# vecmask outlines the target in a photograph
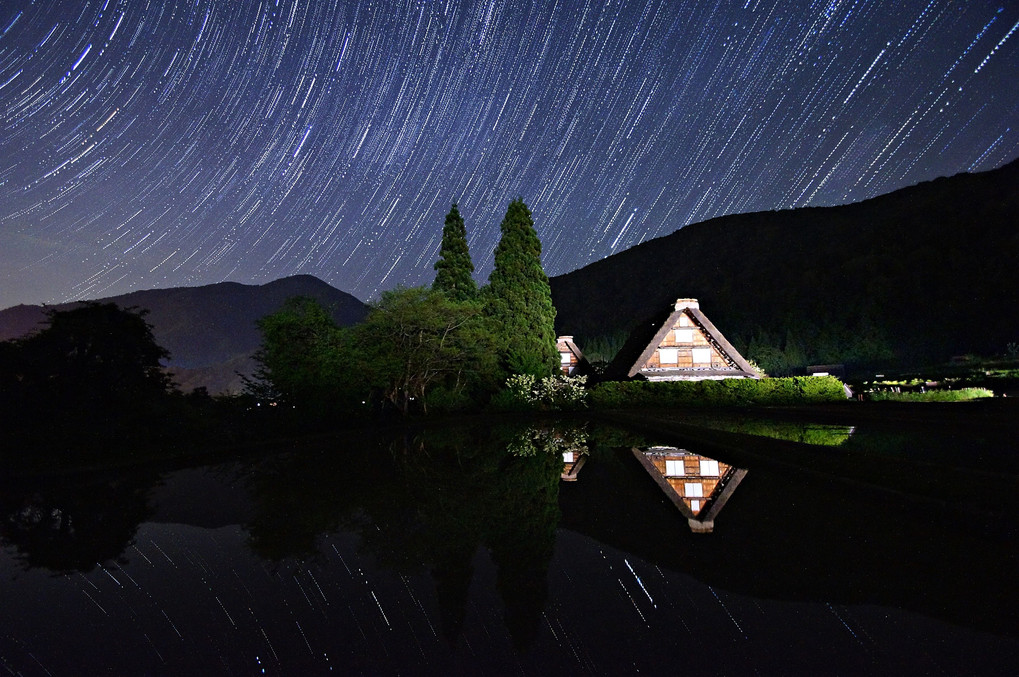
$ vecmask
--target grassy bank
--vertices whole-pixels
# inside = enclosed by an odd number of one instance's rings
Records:
[[[893,391],[876,391],[867,394],[867,398],[873,401],[904,402],[959,402],[993,397],[995,393],[985,388],[963,388],[955,390],[932,390],[899,392]]]

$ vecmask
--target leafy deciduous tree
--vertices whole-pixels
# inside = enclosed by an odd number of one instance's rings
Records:
[[[447,298],[443,293],[425,288],[401,288],[383,293],[381,299],[373,305],[365,321],[356,328],[356,345],[362,360],[361,377],[405,414],[409,411],[411,401],[418,400],[426,410],[425,395],[430,387],[442,383],[455,390],[464,388],[476,373],[484,373],[493,353],[491,335],[485,330],[480,305],[473,303],[458,303]]]
[[[296,297],[287,300],[280,310],[261,319],[258,324],[263,336],[262,344],[255,356],[260,365],[255,380],[249,384],[249,391],[267,390],[272,392],[255,392],[256,395],[270,396],[303,408],[318,410],[330,408],[348,385],[350,369],[349,333],[336,325],[325,308],[312,298]]]
[[[48,312],[47,327],[35,335],[9,343],[1,351],[0,380],[8,400],[4,407],[5,412],[18,418],[17,423],[22,426],[39,417],[69,419],[86,422],[94,428],[125,421],[146,411],[170,392],[173,385],[159,362],[170,354],[155,341],[151,326],[143,319],[147,311],[121,308],[112,303],[103,304],[90,302],[68,310]]]

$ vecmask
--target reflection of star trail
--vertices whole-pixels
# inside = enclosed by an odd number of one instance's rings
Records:
[[[334,667],[343,672],[458,672],[478,673],[621,672],[673,664],[678,654],[693,662],[693,672],[746,673],[752,656],[772,655],[796,636],[816,638],[820,660],[849,660],[851,665],[873,665],[874,656],[894,655],[901,628],[917,622],[911,614],[890,607],[760,599],[724,591],[563,529],[557,533],[556,552],[548,570],[549,598],[537,622],[536,642],[523,654],[512,646],[495,564],[482,547],[472,561],[474,573],[460,636],[450,643],[428,616],[440,614],[435,580],[426,568],[404,575],[376,567],[356,537],[341,532],[324,536],[319,555],[304,561],[263,562],[246,550],[246,532],[233,526],[211,529],[151,522],[138,528],[139,544],[117,567],[109,561],[85,574],[54,576],[45,570],[0,577],[6,614],[0,615],[0,664],[13,674],[144,673],[169,670],[176,674],[204,673],[212,669],[226,673],[320,674]],[[927,618],[918,626],[924,635],[915,638],[930,669],[963,629]],[[986,657],[1015,643],[988,635]],[[733,653],[733,637],[739,637],[747,650]],[[310,608],[295,586],[299,582],[309,594]],[[166,555],[149,558],[157,541]]]
[[[737,621],[728,607],[719,595],[715,589],[710,586],[706,587],[711,593],[720,606],[721,606],[732,623],[737,629],[741,635],[745,636],[745,633],[743,629]]]
[[[636,580],[636,581],[651,603],[653,607],[657,607],[650,593],[647,589],[639,575],[635,572],[632,566],[629,561],[624,559],[624,563],[627,567]]]
[[[273,2],[98,0],[38,3],[16,0],[0,6],[0,290],[0,306],[229,279],[257,282],[306,271],[365,298],[396,284],[430,282],[443,216],[454,199],[466,216],[479,276],[485,276],[507,200],[522,194],[534,212],[549,272],[560,273],[693,222],[727,213],[852,202],[935,176],[997,167],[1019,152],[1017,100],[1009,87],[1019,66],[1019,8],[982,0],[961,4],[938,0],[879,3],[821,0],[733,3],[660,0],[457,2]]]
[[[618,582],[623,589],[638,614],[645,623],[645,624],[650,625],[647,618],[644,615],[636,601],[630,593],[626,588],[625,584],[620,579]]]

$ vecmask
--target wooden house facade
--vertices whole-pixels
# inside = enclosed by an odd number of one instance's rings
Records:
[[[668,314],[646,323],[635,331],[609,367],[608,375],[617,379],[641,377],[651,381],[723,379],[728,378],[761,378],[757,372],[729,342],[702,312],[696,299],[680,298]]]

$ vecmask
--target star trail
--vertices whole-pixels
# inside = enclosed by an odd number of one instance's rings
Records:
[[[107,296],[144,288],[205,284],[226,280],[258,284],[296,273],[313,274],[365,300],[390,287],[431,282],[444,215],[456,200],[465,218],[479,280],[487,277],[506,204],[521,195],[534,213],[549,274],[563,273],[686,225],[726,214],[854,202],[935,177],[994,168],[1018,156],[1019,6],[1002,2],[824,0],[795,2],[604,1],[306,0],[100,0],[57,2],[14,1],[0,5],[0,306]]]

